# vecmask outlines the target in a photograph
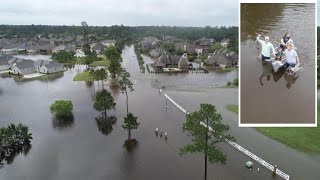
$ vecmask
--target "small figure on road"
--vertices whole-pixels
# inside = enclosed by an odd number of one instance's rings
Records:
[[[167,140],[167,132],[165,132],[165,140]]]
[[[162,138],[162,130],[160,130],[160,138]]]
[[[155,131],[156,136],[158,136],[158,128],[156,128]]]

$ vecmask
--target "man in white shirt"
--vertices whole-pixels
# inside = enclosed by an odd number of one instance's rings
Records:
[[[261,60],[264,61],[267,59],[271,59],[270,58],[272,54],[275,58],[275,50],[273,45],[269,41],[269,37],[267,36],[265,36],[265,41],[261,40],[260,39],[261,35],[259,34],[256,38],[256,39],[261,45]]]

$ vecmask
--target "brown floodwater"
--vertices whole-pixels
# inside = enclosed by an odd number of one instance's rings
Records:
[[[170,103],[166,109],[164,95],[159,94],[158,87],[166,86],[165,92],[182,106],[191,112],[199,109],[200,103],[210,103],[215,105],[222,116],[224,123],[230,125],[230,133],[236,137],[239,144],[270,163],[278,165],[279,169],[290,175],[290,179],[299,179],[317,180],[319,176],[320,159],[319,155],[310,155],[298,152],[257,132],[254,128],[238,128],[238,115],[225,109],[227,104],[238,104],[238,88],[214,88],[218,85],[224,86],[227,80],[235,79],[237,72],[198,74],[139,74],[139,66],[134,54],[133,46],[124,48],[122,55],[123,59],[123,66],[131,73],[135,91],[129,93],[129,111],[138,116],[138,120],[141,124],[138,129],[133,131],[132,136],[139,142],[131,152],[122,147],[128,135],[122,127],[124,117],[126,113],[125,96],[118,89],[109,89],[109,82],[104,82],[105,88],[111,91],[116,103],[116,110],[108,111],[108,115],[117,117],[116,122],[107,122],[100,118],[101,114],[94,109],[92,100],[96,91],[101,89],[102,83],[76,82],[72,80],[75,75],[84,70],[85,66],[77,65],[60,74],[27,81],[16,80],[4,75],[0,75],[0,126],[5,126],[11,123],[23,123],[30,127],[33,137],[31,149],[25,154],[18,154],[1,168],[0,169],[0,180],[15,180],[19,179],[32,180],[54,180],[58,179],[79,180],[86,179],[103,180],[107,179],[122,180],[150,180],[179,179],[188,180],[203,179],[204,156],[198,153],[179,156],[179,148],[191,142],[191,137],[181,130],[186,115]],[[227,165],[209,164],[208,169],[208,179],[237,180],[281,180],[280,176],[273,177],[271,171],[256,162],[227,143],[222,143],[218,146],[227,154]],[[52,119],[49,108],[50,104],[57,99],[71,99],[74,106],[74,119],[66,123],[58,122]],[[168,132],[168,140],[157,138],[153,132],[156,127]],[[244,164],[250,160],[254,162],[254,167],[251,171]]]
[[[315,123],[315,4],[241,4],[241,101],[241,123]],[[260,46],[255,40],[257,33],[269,36],[274,47],[278,47],[280,40],[286,32],[290,32],[292,38],[297,49],[296,50],[300,58],[302,69],[294,76],[285,75],[285,70],[281,70],[273,74],[271,63],[263,63],[256,59],[260,51]]]

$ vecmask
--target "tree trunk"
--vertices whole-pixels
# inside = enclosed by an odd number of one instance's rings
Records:
[[[131,140],[131,130],[129,128],[128,133],[128,140]]]
[[[125,90],[126,95],[126,99],[127,111],[127,116],[128,114],[128,97],[127,90]]]
[[[208,118],[206,123],[207,127],[206,136],[205,151],[205,172],[204,179],[207,180],[207,149],[208,143],[207,145],[208,139],[208,133],[209,129],[208,122]]]
[[[106,108],[104,113],[105,115],[105,121],[107,117]]]

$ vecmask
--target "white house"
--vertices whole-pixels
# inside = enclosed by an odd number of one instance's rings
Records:
[[[226,38],[225,38],[221,41],[221,45],[224,47],[227,47],[229,45],[230,39]]]
[[[50,63],[42,65],[40,68],[39,72],[42,73],[48,74],[58,72],[63,71],[64,67],[64,65],[63,64],[50,61],[48,62]]]
[[[116,42],[116,40],[104,40],[100,42],[102,44],[107,47],[112,46],[114,46]]]
[[[30,60],[24,60],[22,61],[17,63],[13,63],[15,64],[13,65],[11,73],[19,75],[23,75],[28,74],[35,72],[34,61]]]

